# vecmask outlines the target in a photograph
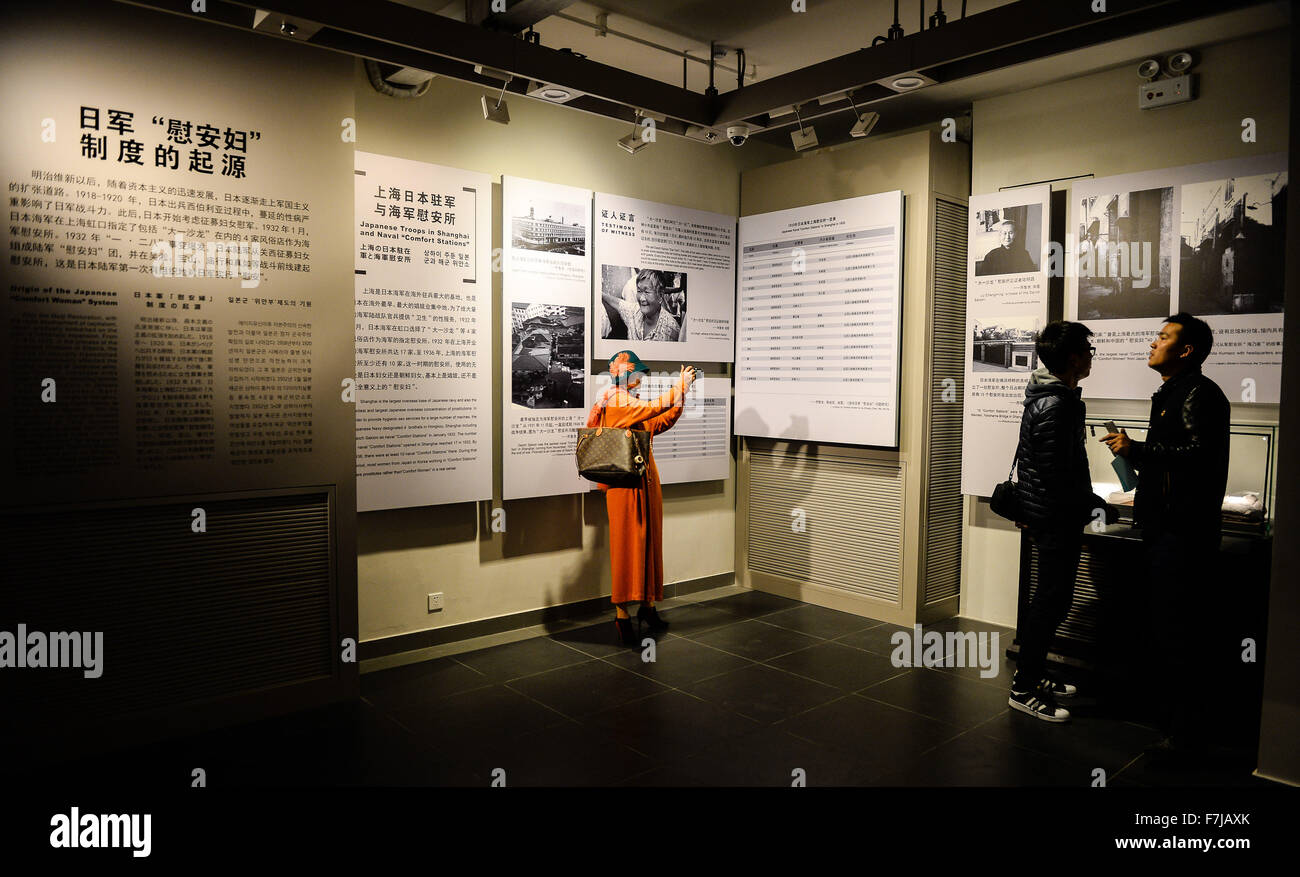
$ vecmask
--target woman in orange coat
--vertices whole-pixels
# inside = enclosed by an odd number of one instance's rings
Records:
[[[616,624],[622,644],[634,647],[639,643],[632,627],[628,603],[641,602],[636,619],[657,633],[667,629],[667,624],[657,614],[653,604],[663,597],[662,528],[662,489],[651,449],[644,484],[630,489],[598,485],[605,493],[609,520],[612,581],[612,600],[616,608]],[[587,421],[587,427],[608,426],[623,429],[643,429],[654,435],[670,428],[684,412],[684,396],[696,378],[694,367],[682,366],[680,381],[652,403],[635,396],[642,374],[650,371],[631,350],[624,350],[611,358],[609,367],[614,383],[592,408]]]

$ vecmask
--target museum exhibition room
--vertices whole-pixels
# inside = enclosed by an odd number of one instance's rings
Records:
[[[745,825],[761,788],[836,789],[891,836],[942,806],[958,850],[1101,850],[1265,848],[1300,781],[1300,581],[1297,434],[1297,221],[1288,202],[1296,29],[1291,3],[1231,0],[55,0],[5,4],[0,20],[7,223],[2,304],[5,583],[0,589],[2,845],[46,858],[183,858],[234,840],[322,856],[423,846],[470,818],[533,825],[541,807],[599,789],[651,795],[651,826]],[[793,829],[801,807],[764,798],[770,818]]]

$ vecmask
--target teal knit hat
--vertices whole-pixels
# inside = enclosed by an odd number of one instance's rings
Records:
[[[632,350],[622,350],[609,359],[609,371],[615,383],[626,383],[633,372],[651,373],[649,367],[645,365]]]

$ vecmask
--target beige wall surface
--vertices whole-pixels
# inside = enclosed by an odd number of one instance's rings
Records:
[[[1136,67],[1141,58],[1111,70],[973,103],[972,192],[979,194],[1028,183],[1062,179],[1052,185],[1054,191],[1070,188],[1067,178],[1091,174],[1098,177],[1287,151],[1290,41],[1285,31],[1275,31],[1204,48],[1195,67],[1196,100],[1153,110],[1138,110]],[[986,503],[967,497],[960,614],[1014,627],[1018,584],[1019,535],[1013,524],[991,514]],[[1089,415],[1147,418],[1149,405],[1145,401],[1089,399]],[[1234,405],[1233,419],[1277,424],[1277,405]],[[1243,119],[1255,119],[1257,143],[1242,142]]]
[[[505,615],[610,594],[608,533],[602,494],[506,501],[506,532],[492,532],[489,508],[503,503],[456,504],[359,514],[358,563],[361,638],[369,640]],[[479,101],[484,89],[437,78],[426,95],[417,99],[392,99],[374,92],[359,60],[355,74],[357,149],[491,174],[494,181],[494,247],[501,246],[499,175],[512,175],[732,215],[738,212],[740,171],[789,154],[753,141],[738,149],[727,144],[709,146],[664,134],[633,157],[615,145],[633,126],[515,95],[506,96],[511,120],[507,127],[483,120]],[[667,583],[730,573],[734,570],[734,464],[728,481],[665,486],[664,552]],[[500,344],[501,274],[493,275],[493,340]],[[501,423],[500,353],[494,354],[494,423]],[[426,594],[444,592],[444,610],[428,613]],[[495,435],[495,496],[500,496],[500,438]],[[699,362],[705,375],[726,376],[730,366]],[[651,368],[676,371],[682,363],[651,362]]]

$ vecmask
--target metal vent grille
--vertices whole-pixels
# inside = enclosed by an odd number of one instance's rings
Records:
[[[21,724],[76,721],[82,723],[330,676],[334,671],[334,607],[329,494],[316,492],[225,500],[214,497],[130,507],[78,507],[50,511],[0,514],[0,545],[9,568],[9,582],[0,594],[0,631],[16,632],[19,623],[36,632],[103,632],[102,676],[86,679],[81,669],[3,669],[8,721],[0,718],[0,732],[14,732]],[[191,510],[198,506],[206,511],[206,533],[191,532]]]
[[[900,601],[902,537],[902,468],[861,462],[787,456],[752,450],[749,459],[748,532],[748,564],[751,571],[882,599],[896,604]],[[804,532],[795,532],[796,510],[803,510]]]
[[[967,241],[965,205],[936,198],[933,261],[933,289],[930,311],[932,333],[928,414],[929,451],[927,460],[925,533],[923,562],[923,601],[926,606],[958,595],[960,587],[962,501],[961,486],[962,408],[964,372]]]

